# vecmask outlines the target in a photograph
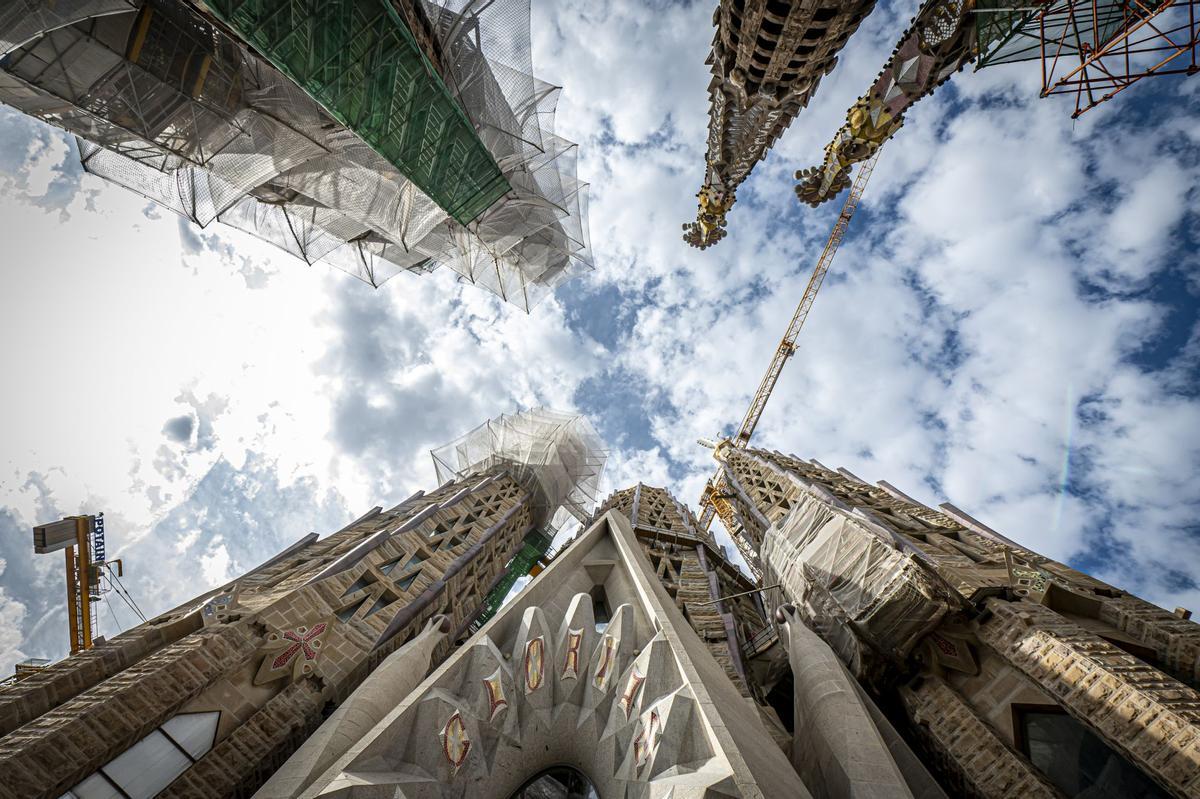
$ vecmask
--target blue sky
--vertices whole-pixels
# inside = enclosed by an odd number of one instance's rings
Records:
[[[106,511],[109,551],[126,558],[127,584],[148,615],[174,605],[256,564],[308,532],[330,533],[374,505],[394,503],[435,481],[427,451],[495,415],[538,404],[585,411],[611,446],[607,488],[639,481],[666,486],[693,506],[713,461],[695,438],[729,432],[740,421],[837,213],[837,202],[812,210],[794,201],[791,172],[816,163],[849,104],[871,82],[917,3],[883,3],[854,37],[813,101],[740,191],[726,241],[700,253],[678,239],[703,175],[711,3],[534,2],[534,69],[563,88],[557,130],[580,145],[579,175],[591,183],[591,234],[597,267],[527,315],[443,274],[398,276],[378,291],[320,265],[311,268],[219,224],[202,231],[80,171],[66,136],[0,107],[0,327],[5,391],[0,436],[0,674],[23,656],[60,657],[66,648],[61,559],[31,554],[29,526],[66,513]],[[962,73],[916,108],[886,151],[754,441],[884,480],[931,504],[948,500],[1029,547],[1072,563],[1164,606],[1200,608],[1200,350],[1197,216],[1200,209],[1200,79],[1149,81],[1073,123],[1068,99],[1038,100],[1035,64]],[[131,624],[133,614],[118,602],[100,615],[107,635]]]

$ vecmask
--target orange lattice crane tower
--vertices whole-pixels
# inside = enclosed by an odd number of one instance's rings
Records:
[[[105,554],[103,514],[67,517],[58,521],[34,527],[33,532],[35,553],[43,554],[61,550],[65,551],[67,603],[71,655],[90,648],[97,635],[97,619],[93,611],[93,604],[101,600],[107,588],[102,586],[103,572],[115,567],[117,576],[123,576],[122,560],[106,561]]]
[[[815,265],[803,295],[779,344],[735,436],[717,443],[701,441],[716,448],[727,447],[743,448],[747,446],[786,362],[795,354],[797,338],[850,221],[856,210],[878,158],[878,151],[861,166],[854,179],[844,205],[827,242]],[[733,510],[724,491],[723,472],[719,469],[706,484],[701,497],[701,527],[706,530],[710,527],[714,514],[719,516],[749,565],[752,560],[745,549],[749,546],[740,534]]]

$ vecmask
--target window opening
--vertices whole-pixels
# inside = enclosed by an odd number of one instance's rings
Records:
[[[611,618],[610,611],[605,591],[603,586],[596,585],[591,589],[590,594],[592,599],[593,613],[596,632],[604,632],[606,629]]]
[[[394,598],[385,593],[379,597],[369,610],[364,618],[370,617],[382,610],[392,602]]]
[[[1070,799],[1166,799],[1169,795],[1147,776],[1105,743],[1082,723],[1056,706],[1028,706],[1014,705],[1014,727],[1018,746],[1044,775]]]
[[[135,799],[149,799],[160,792],[210,750],[214,744],[220,713],[216,711],[177,714],[73,787],[66,795],[84,799],[119,796]]]
[[[582,772],[567,766],[554,766],[543,771],[533,777],[511,795],[510,799],[600,799],[600,795],[594,785]]]
[[[785,728],[789,734],[794,734],[794,683],[790,668],[787,674],[780,679],[772,688],[765,698],[767,702],[776,713]]]
[[[342,596],[344,597],[366,588],[374,583],[375,579],[369,572],[365,572],[362,576],[349,586]]]

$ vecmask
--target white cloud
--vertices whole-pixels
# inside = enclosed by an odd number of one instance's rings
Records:
[[[27,611],[25,605],[9,596],[5,590],[0,589],[0,664],[11,664],[24,659],[25,655],[22,649],[24,638],[22,632],[27,615]],[[0,559],[0,576],[4,575],[5,565],[4,560]]]
[[[231,558],[228,551],[221,543],[219,535],[210,546],[209,550],[200,557],[201,576],[207,585],[218,585],[227,581],[236,575],[230,573]]]
[[[592,183],[591,230],[597,270],[526,315],[442,273],[399,276],[377,291],[322,266],[310,267],[227,227],[199,231],[130,193],[77,173],[66,137],[0,108],[0,221],[4,236],[0,289],[0,368],[9,386],[0,416],[0,556],[6,561],[0,619],[23,615],[21,640],[0,640],[0,669],[19,653],[59,655],[66,648],[58,563],[29,553],[28,526],[55,514],[106,509],[113,549],[130,558],[130,586],[148,614],[173,605],[265,559],[311,530],[326,534],[373,505],[392,503],[434,482],[427,451],[497,414],[532,405],[599,407],[612,450],[607,489],[637,482],[666,486],[691,505],[713,467],[710,452],[693,442],[739,423],[839,209],[801,209],[792,194],[792,170],[813,164],[850,103],[872,79],[916,3],[885,4],[867,20],[806,109],[739,193],[728,238],[712,250],[692,251],[678,237],[703,176],[711,6],[538,1],[533,9],[536,71],[565,87],[557,118],[561,134],[580,143],[580,177]],[[1173,114],[1133,110],[1141,85],[1072,125],[1067,105],[1037,98],[1035,71],[1021,65],[963,74],[915,109],[888,149],[756,434],[755,442],[893,483],[931,504],[948,499],[1018,540],[1055,557],[1083,559],[1102,575],[1165,605],[1200,603],[1196,518],[1199,410],[1195,380],[1200,338],[1159,364],[1132,360],[1180,323],[1154,287],[1168,269],[1196,270],[1176,243],[1197,217],[1198,126],[1184,96]]]

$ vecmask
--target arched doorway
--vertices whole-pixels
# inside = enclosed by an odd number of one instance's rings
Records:
[[[510,799],[600,799],[599,794],[590,780],[581,772],[569,766],[554,766],[540,772],[532,777],[519,789],[511,795]]]

